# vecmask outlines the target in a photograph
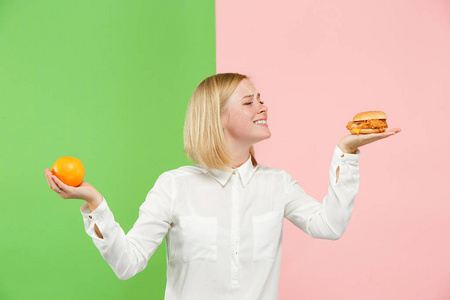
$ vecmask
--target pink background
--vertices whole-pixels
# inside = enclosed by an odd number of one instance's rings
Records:
[[[450,176],[448,119],[450,95],[450,1],[401,1],[397,0],[309,1],[286,0],[281,2],[228,0],[216,1],[217,43],[217,72],[239,72],[249,75],[269,108],[268,124],[273,137],[254,146],[260,164],[284,169],[293,175],[307,192],[321,202],[327,191],[329,165],[335,144],[348,132],[344,127],[356,113],[368,110],[384,110],[387,114],[389,128],[401,128],[402,132],[395,136],[361,147],[360,170],[360,189],[350,223],[343,237],[337,241],[313,239],[287,221],[285,225],[279,299],[450,299],[450,200],[448,189]]]

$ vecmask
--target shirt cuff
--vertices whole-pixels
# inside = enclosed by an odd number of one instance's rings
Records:
[[[99,220],[100,222],[103,218],[108,209],[108,206],[104,197],[103,198],[100,204],[93,212],[91,211],[87,202],[84,202],[80,208],[80,211],[83,216],[84,220],[90,220],[94,221]]]
[[[338,144],[336,144],[333,156],[333,160],[335,160],[343,162],[349,162],[353,161],[354,162],[358,162],[361,153],[359,149],[358,148],[355,154],[344,153],[339,147]]]

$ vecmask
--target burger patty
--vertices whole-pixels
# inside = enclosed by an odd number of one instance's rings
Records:
[[[388,126],[385,119],[372,119],[371,120],[357,121],[349,121],[346,127],[349,131],[353,128],[368,129],[378,129],[376,128],[383,129],[388,128]]]

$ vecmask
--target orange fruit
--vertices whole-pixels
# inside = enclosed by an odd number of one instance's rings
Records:
[[[83,180],[85,174],[85,170],[83,164],[78,158],[65,156],[56,160],[52,167],[51,171],[53,175],[57,176],[61,181],[67,185],[75,187],[80,185]]]

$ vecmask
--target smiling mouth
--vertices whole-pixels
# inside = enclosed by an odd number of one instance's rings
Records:
[[[267,120],[261,120],[253,122],[255,124],[261,126],[268,127],[267,122]]]

